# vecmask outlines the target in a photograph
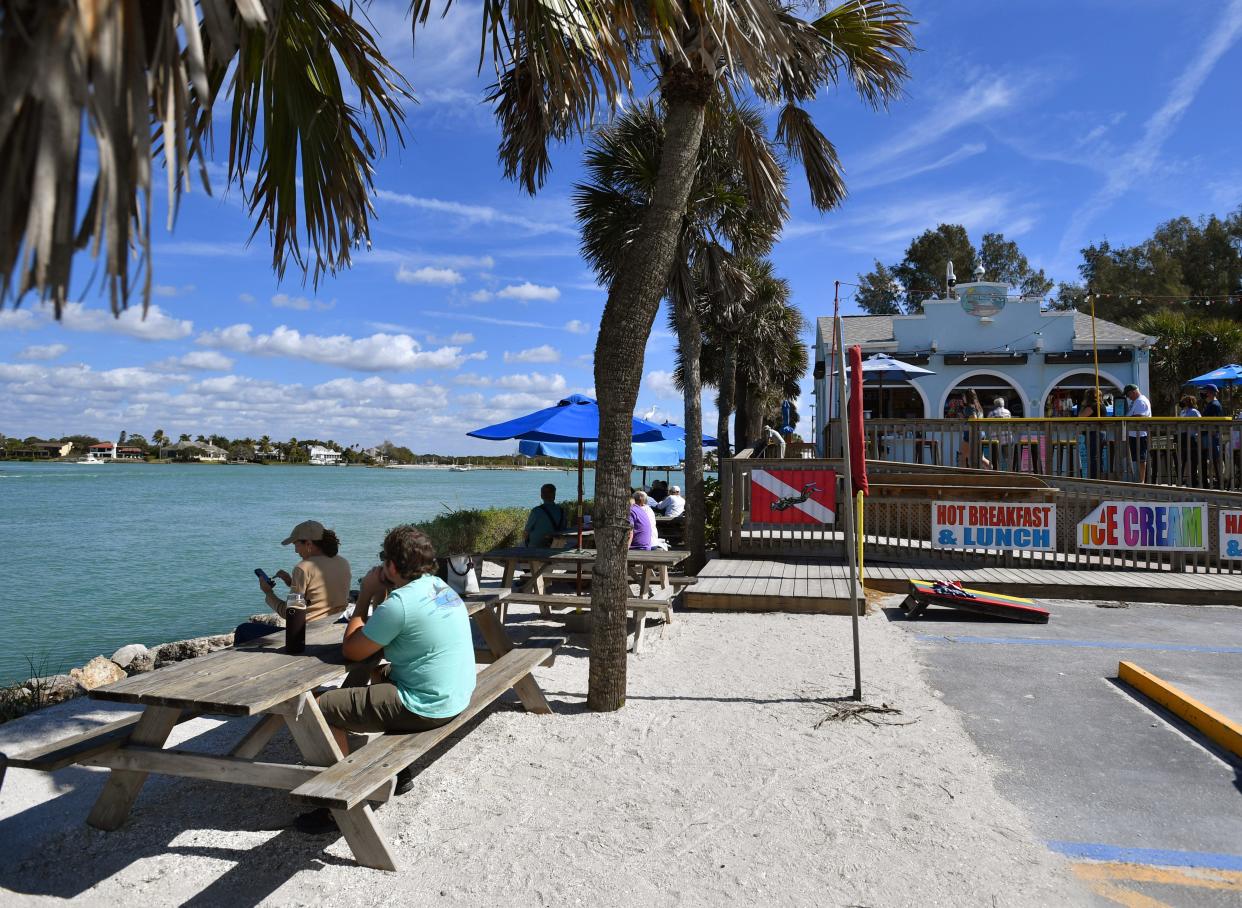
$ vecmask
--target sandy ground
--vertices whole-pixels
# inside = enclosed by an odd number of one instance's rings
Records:
[[[584,709],[587,666],[584,637],[572,637],[553,667],[536,671],[556,714],[539,718],[504,700],[424,765],[414,791],[382,807],[376,815],[404,869],[398,876],[354,866],[343,839],[305,837],[288,827],[297,809],[277,792],[153,776],[123,829],[102,834],[82,822],[104,779],[101,771],[73,767],[51,775],[11,769],[0,795],[0,898],[7,906],[67,898],[99,903],[190,904],[684,905],[991,906],[1090,904],[1064,863],[1037,840],[1023,814],[995,791],[992,766],[927,683],[905,636],[879,613],[861,621],[866,701],[896,707],[901,714],[874,716],[888,725],[821,720],[853,687],[849,619],[829,616],[682,613],[664,638],[655,627],[642,657],[630,657],[629,700],[621,712],[594,715]],[[103,715],[96,704],[78,700],[0,727],[0,749],[70,733],[87,717]],[[201,719],[179,726],[173,741],[213,752],[225,752],[248,725]],[[510,615],[514,637],[550,629],[517,608]],[[265,759],[294,761],[296,752],[284,734],[266,750]]]

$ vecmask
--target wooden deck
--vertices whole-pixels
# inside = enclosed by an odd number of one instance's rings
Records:
[[[957,568],[942,566],[898,566],[865,564],[865,587],[889,593],[907,593],[909,579],[954,579],[971,588],[1034,598],[1103,600],[1201,605],[1242,605],[1242,575],[1200,573],[1111,570],[1056,570],[1025,568]],[[849,614],[848,567],[806,559],[715,559],[710,561],[682,597],[686,608],[749,611],[777,611]]]

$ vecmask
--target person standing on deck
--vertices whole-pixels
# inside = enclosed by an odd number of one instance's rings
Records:
[[[1149,443],[1148,432],[1144,429],[1129,429],[1128,434],[1128,444],[1131,462],[1137,465],[1139,484],[1146,484],[1147,464],[1149,454]],[[1122,391],[1129,403],[1126,418],[1151,418],[1152,411],[1149,399],[1141,393],[1137,385],[1128,383]]]
[[[1202,476],[1205,487],[1208,483],[1208,463],[1212,466],[1212,478],[1215,488],[1223,488],[1221,442],[1220,430],[1212,428],[1203,433],[1200,448],[1202,459]],[[1216,386],[1208,384],[1202,390],[1204,402],[1201,413],[1204,418],[1223,418],[1225,414],[1222,405],[1217,396],[1218,390]]]

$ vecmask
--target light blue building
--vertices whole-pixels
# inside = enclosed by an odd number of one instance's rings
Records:
[[[1040,298],[1005,299],[1005,284],[958,284],[956,298],[927,300],[922,315],[846,316],[843,320],[845,346],[861,345],[864,358],[882,352],[935,372],[909,382],[866,382],[863,407],[871,418],[936,418],[958,415],[967,391],[974,389],[989,416],[1000,398],[1012,417],[1071,416],[1095,382],[1091,317],[1082,312],[1042,310]],[[1094,346],[1098,348],[1100,389],[1107,408],[1129,382],[1148,392],[1149,351],[1157,338],[1096,318]],[[815,365],[816,441],[822,454],[831,394],[833,415],[838,413],[832,356],[833,319],[818,318]]]

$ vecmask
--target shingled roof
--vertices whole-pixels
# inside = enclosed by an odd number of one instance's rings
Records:
[[[889,315],[844,316],[844,341],[847,346],[857,344],[864,346],[894,343],[893,317]],[[1096,343],[1100,346],[1123,346],[1138,347],[1148,342],[1148,337],[1142,333],[1102,319],[1096,318]],[[1074,311],[1074,337],[1076,344],[1089,344],[1092,336],[1091,319],[1088,314]],[[818,321],[818,331],[821,338],[832,338],[832,317],[820,317]]]

